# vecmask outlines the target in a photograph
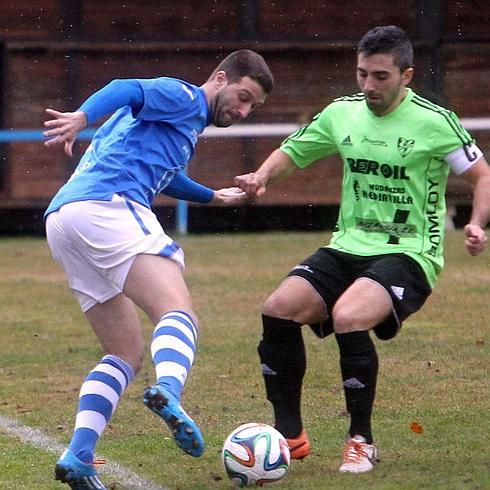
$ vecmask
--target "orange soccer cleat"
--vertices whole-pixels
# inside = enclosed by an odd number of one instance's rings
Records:
[[[302,460],[311,453],[311,445],[307,435],[304,429],[303,429],[297,438],[286,438],[290,452],[291,459]]]

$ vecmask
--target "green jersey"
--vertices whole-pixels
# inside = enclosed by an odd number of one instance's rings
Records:
[[[454,113],[430,102],[408,89],[407,95],[396,109],[385,116],[378,117],[367,106],[364,95],[360,94],[336,99],[314,118],[311,123],[290,136],[281,144],[281,150],[290,156],[297,166],[302,168],[317,160],[329,155],[340,154],[343,161],[342,195],[337,227],[328,246],[349,253],[365,256],[396,253],[404,253],[416,260],[424,271],[431,286],[435,284],[437,276],[444,265],[443,250],[446,205],[445,192],[450,167],[445,159],[453,151],[464,148],[467,154],[473,141]]]

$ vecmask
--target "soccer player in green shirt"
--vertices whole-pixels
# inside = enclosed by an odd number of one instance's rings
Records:
[[[336,99],[314,118],[312,122],[287,138],[266,160],[256,172],[236,177],[236,184],[254,198],[265,194],[267,185],[287,177],[296,169],[303,168],[328,155],[340,154],[344,165],[341,202],[337,228],[330,243],[296,266],[266,301],[263,310],[263,338],[258,348],[268,398],[273,405],[276,427],[288,440],[292,458],[301,460],[311,452],[310,443],[302,424],[300,405],[302,383],[307,360],[300,326],[309,324],[320,338],[334,332],[340,351],[340,363],[347,408],[350,414],[350,426],[340,472],[360,473],[372,470],[378,458],[371,427],[371,419],[378,369],[378,357],[369,333],[372,329],[379,338],[387,341],[396,335],[404,319],[421,308],[428,297],[443,266],[443,246],[446,206],[444,197],[449,170],[463,175],[473,187],[473,208],[470,221],[465,227],[465,246],[472,256],[483,252],[487,239],[484,229],[490,218],[490,169],[481,152],[454,113],[419,96],[408,87],[413,75],[413,47],[406,33],[396,26],[382,26],[370,30],[359,43],[357,59],[357,81],[362,93]]]

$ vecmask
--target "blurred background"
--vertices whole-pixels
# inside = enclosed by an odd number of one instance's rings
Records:
[[[71,174],[89,141],[78,141],[73,159],[66,158],[61,148],[46,149],[39,138],[47,106],[63,111],[75,111],[85,98],[114,78],[179,77],[200,86],[219,61],[232,51],[244,48],[256,50],[267,60],[275,76],[276,88],[264,106],[246,121],[252,124],[304,124],[335,97],[357,92],[355,70],[357,42],[367,30],[378,25],[395,24],[408,31],[415,45],[415,77],[412,87],[422,95],[455,111],[463,120],[487,156],[490,149],[490,31],[490,0],[333,0],[283,1],[191,0],[23,0],[19,2],[1,0],[0,8],[0,234],[44,234],[42,214],[50,199]],[[189,205],[187,219],[189,232],[207,232],[288,229],[330,229],[334,226],[339,198],[341,167],[338,158],[330,158],[296,174],[295,178],[270,190],[261,201],[238,209],[219,209]],[[232,185],[234,176],[254,170],[285,137],[279,133],[274,135],[221,138],[202,138],[188,171],[193,178],[214,188]],[[451,177],[447,195],[456,227],[466,219],[470,197],[467,187]],[[176,201],[160,196],[155,203],[155,209],[165,229],[176,228]]]

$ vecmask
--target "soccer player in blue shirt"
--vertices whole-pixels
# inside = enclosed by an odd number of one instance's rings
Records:
[[[71,288],[102,347],[104,356],[88,375],[81,388],[74,433],[69,446],[56,463],[55,477],[75,489],[104,489],[93,465],[95,446],[112,415],[123,392],[141,367],[144,351],[144,340],[135,305],[143,310],[155,326],[151,344],[151,351],[156,373],[156,384],[145,390],[143,402],[165,421],[182,451],[195,457],[203,455],[204,442],[199,429],[180,404],[181,392],[195,356],[198,327],[189,292],[183,278],[184,256],[182,249],[164,231],[151,209],[152,200],[161,192],[174,198],[216,205],[239,205],[247,199],[246,194],[236,187],[213,190],[190,179],[184,171],[193,154],[199,135],[209,124],[226,127],[243,120],[256,108],[263,104],[273,88],[273,76],[264,59],[252,50],[240,50],[231,54],[221,62],[201,87],[173,78],[115,80],[91,96],[74,112],[62,112],[46,109],[52,119],[45,122],[46,146],[63,145],[66,154],[72,157],[72,147],[79,132],[105,116],[113,114],[97,131],[72,176],[54,197],[45,213],[47,237],[53,256],[63,268]]]

